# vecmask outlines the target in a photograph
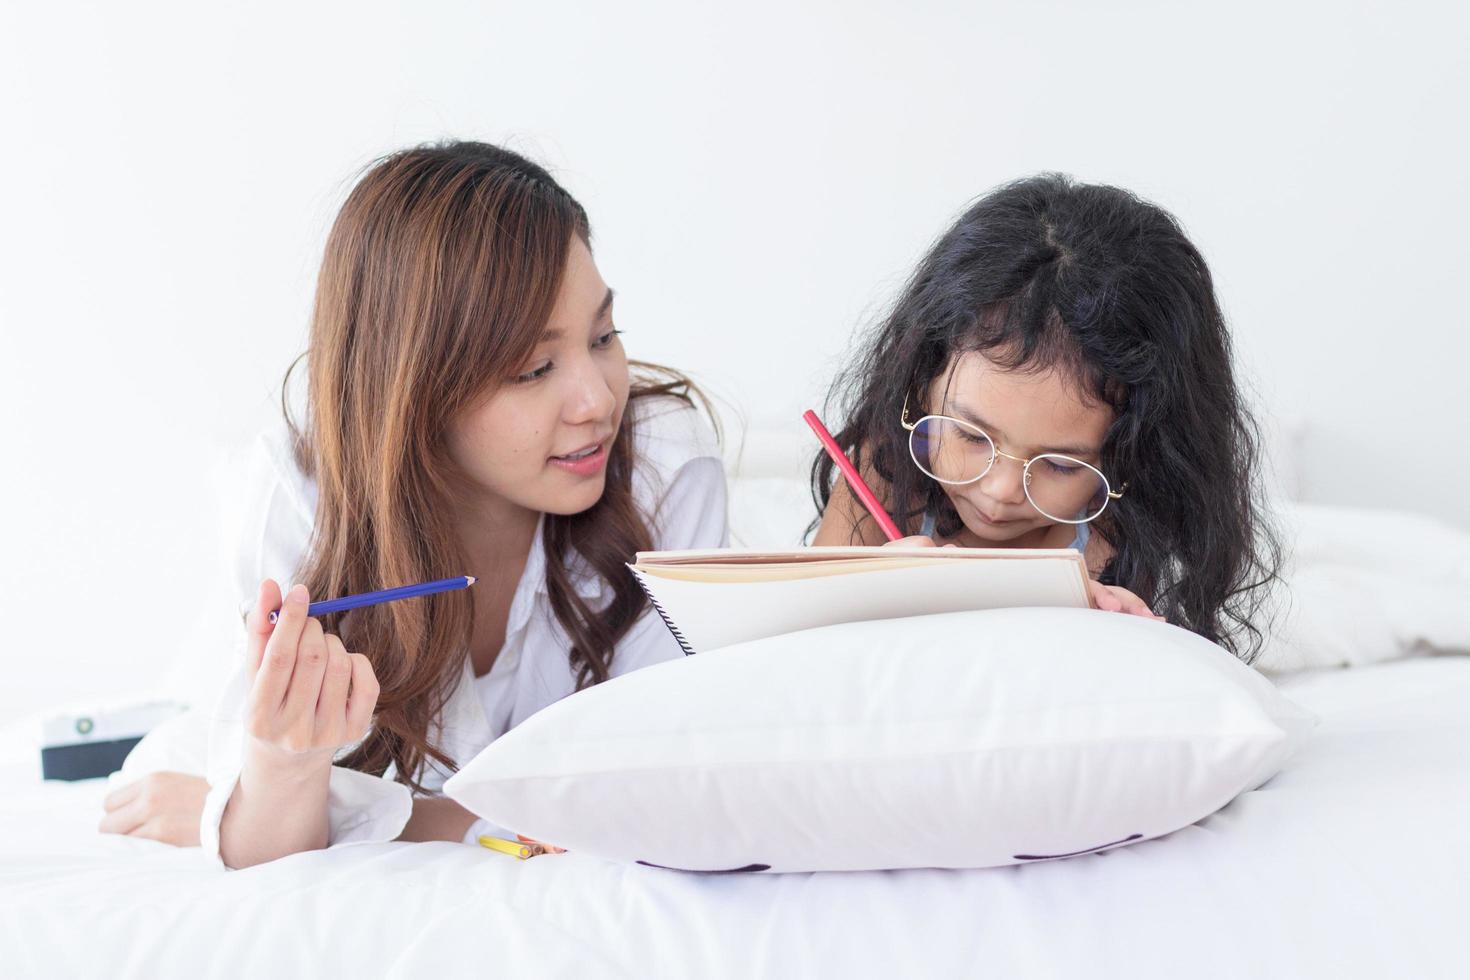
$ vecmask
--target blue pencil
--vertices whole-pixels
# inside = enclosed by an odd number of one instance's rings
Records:
[[[406,598],[429,595],[472,586],[476,581],[476,577],[466,575],[338,598],[309,603],[307,616],[314,617],[330,613],[379,604]],[[279,610],[275,610],[268,615],[269,622],[273,624],[277,622]]]

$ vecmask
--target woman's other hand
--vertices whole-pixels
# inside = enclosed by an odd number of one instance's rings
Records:
[[[199,846],[199,827],[208,785],[204,777],[178,772],[161,771],[152,773],[110,792],[104,800],[105,814],[99,825],[99,832],[146,838],[177,846]]]

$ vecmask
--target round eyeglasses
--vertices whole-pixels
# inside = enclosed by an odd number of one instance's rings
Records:
[[[922,472],[939,482],[952,485],[966,485],[982,479],[993,467],[998,456],[1023,464],[1023,489],[1030,504],[1046,518],[1060,523],[1083,524],[1100,517],[1110,501],[1121,498],[1128,484],[1114,492],[1102,471],[1084,461],[1059,453],[1044,453],[1027,459],[1000,451],[993,440],[980,426],[948,416],[929,414],[910,424],[905,400],[900,424],[908,431],[910,456]]]

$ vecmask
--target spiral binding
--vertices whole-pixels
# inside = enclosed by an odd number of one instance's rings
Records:
[[[657,612],[674,638],[678,643],[686,656],[692,655],[696,652],[688,642],[681,630],[676,626],[649,586],[642,572],[631,565],[627,565],[647,596],[651,604]]]

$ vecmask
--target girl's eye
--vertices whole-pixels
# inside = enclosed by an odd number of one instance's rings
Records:
[[[615,328],[598,337],[594,342],[593,347],[599,349],[604,349],[609,348],[615,337],[621,334],[620,330]]]
[[[1063,476],[1072,475],[1083,468],[1079,465],[1068,465],[1061,462],[1054,458],[1047,457],[1043,461],[1049,471]]]
[[[515,381],[523,383],[537,380],[549,374],[553,365],[549,360],[547,363],[526,373],[517,376]]]

